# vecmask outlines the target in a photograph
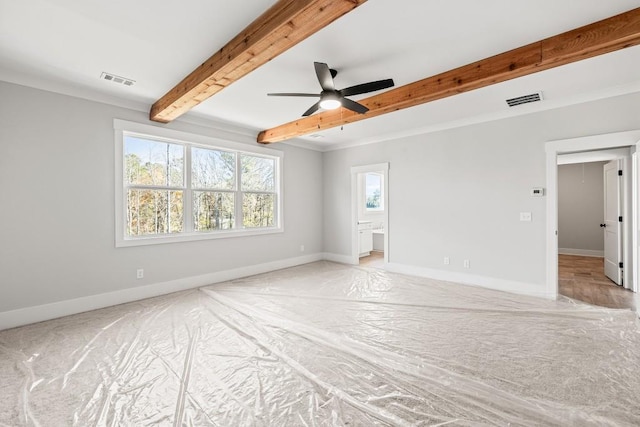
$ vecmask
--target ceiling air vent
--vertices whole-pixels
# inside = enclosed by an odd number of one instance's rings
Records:
[[[119,76],[109,73],[103,72],[100,77],[102,79],[127,86],[132,86],[135,84],[135,80],[134,80]]]
[[[518,97],[507,99],[506,101],[509,107],[512,107],[528,103],[537,102],[543,100],[542,92],[538,92],[536,93],[530,94]]]

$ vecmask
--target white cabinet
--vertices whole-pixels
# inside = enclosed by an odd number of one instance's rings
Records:
[[[384,250],[384,229],[374,229],[373,232],[373,250],[376,251],[383,252]]]
[[[360,257],[369,255],[373,247],[372,222],[362,222],[362,221],[358,223],[359,241],[359,255]]]

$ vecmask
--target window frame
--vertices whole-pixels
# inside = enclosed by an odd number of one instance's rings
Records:
[[[283,219],[283,165],[284,155],[282,151],[206,136],[118,119],[114,119],[115,153],[115,247],[125,247],[226,238],[253,236],[280,233],[284,232]],[[127,134],[158,142],[180,144],[184,150],[183,231],[178,233],[153,235],[131,236],[126,234],[127,185],[124,175],[124,141]],[[191,157],[192,153],[191,147],[234,152],[236,156],[236,172],[234,189],[229,191],[234,194],[235,224],[240,224],[239,228],[216,230],[196,231],[194,227],[193,210],[193,193],[202,189],[192,187],[191,177],[192,171]],[[240,159],[243,154],[274,159],[274,191],[265,193],[274,194],[274,225],[270,227],[261,227],[243,228],[242,223],[242,197]],[[256,191],[245,191],[250,194]],[[216,192],[220,190],[206,190]],[[242,138],[242,134],[236,137]]]

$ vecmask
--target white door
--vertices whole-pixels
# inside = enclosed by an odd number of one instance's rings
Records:
[[[622,259],[622,243],[621,234],[622,222],[620,221],[621,215],[621,209],[620,186],[621,178],[618,171],[623,169],[621,160],[614,160],[604,165],[604,224],[600,225],[604,227],[604,265],[605,275],[617,284],[622,285],[622,268],[620,267]]]

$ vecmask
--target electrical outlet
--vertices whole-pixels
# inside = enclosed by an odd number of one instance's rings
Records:
[[[520,221],[527,222],[531,222],[532,220],[532,216],[531,212],[520,212]]]
[[[444,265],[449,265],[450,263],[450,258],[448,257],[444,257]]]
[[[302,245],[300,247],[300,252],[304,252],[305,251],[305,247],[306,246]]]
[[[467,259],[466,258],[463,262],[464,269],[465,268],[470,268],[470,261]]]
[[[137,279],[142,279],[144,276],[144,269],[137,269],[136,276]]]

